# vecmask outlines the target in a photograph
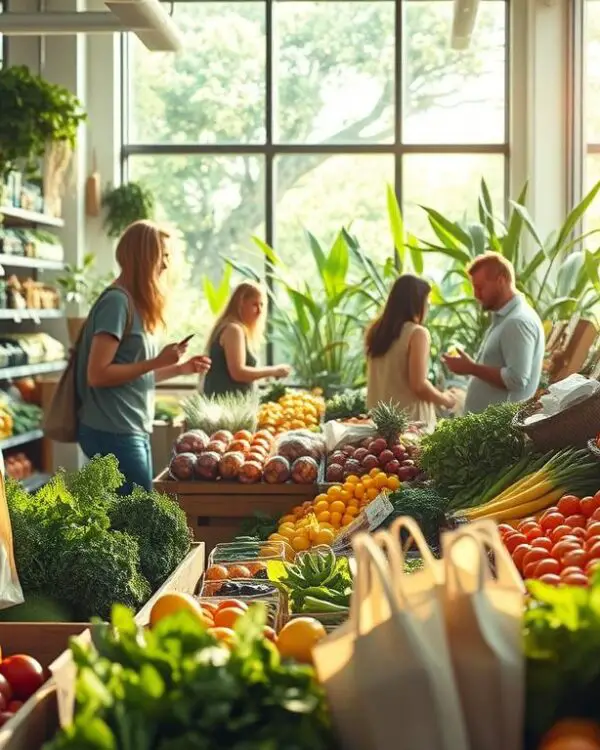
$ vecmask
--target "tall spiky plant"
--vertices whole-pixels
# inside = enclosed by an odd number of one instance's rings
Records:
[[[379,402],[370,411],[370,416],[375,424],[377,430],[377,434],[384,438],[389,443],[393,443],[398,441],[399,437],[406,429],[408,425],[408,417],[405,411],[396,403],[391,400],[388,402]]]

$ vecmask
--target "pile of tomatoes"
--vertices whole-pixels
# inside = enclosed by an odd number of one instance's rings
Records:
[[[521,575],[526,579],[538,579],[549,584],[587,585],[592,574],[600,564],[600,491],[593,496],[581,498],[571,495],[566,495],[558,501],[557,505],[549,508],[537,519],[530,518],[521,520],[516,527],[500,523],[499,528],[504,543]]]
[[[18,654],[4,658],[0,662],[0,726],[4,725],[20,708],[26,700],[42,686],[46,679],[44,670],[37,660],[27,655]]]

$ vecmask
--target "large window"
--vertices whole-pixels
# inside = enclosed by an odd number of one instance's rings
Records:
[[[600,179],[600,0],[584,0],[583,9],[584,56],[583,75],[583,100],[584,108],[582,120],[583,141],[585,153],[583,174],[584,192],[589,191]],[[600,201],[596,200],[585,216],[586,229],[594,229],[600,227]]]
[[[449,46],[454,0],[249,0],[221,2],[174,2],[174,19],[186,35],[185,49],[177,55],[147,52],[135,38],[128,38],[125,59],[126,104],[123,155],[126,178],[144,181],[155,193],[162,218],[176,224],[184,238],[185,260],[177,268],[176,307],[170,319],[172,336],[192,329],[205,331],[211,319],[202,286],[205,275],[216,284],[223,274],[223,256],[264,271],[265,264],[250,242],[253,234],[268,242],[294,270],[309,282],[314,271],[302,229],[307,228],[325,243],[331,243],[340,227],[348,224],[374,258],[382,260],[391,254],[391,242],[386,205],[386,183],[395,185],[410,232],[423,238],[431,237],[421,204],[432,206],[453,220],[476,218],[480,179],[485,178],[498,213],[503,213],[507,187],[507,60],[508,0],[482,0],[470,48],[457,52]]]

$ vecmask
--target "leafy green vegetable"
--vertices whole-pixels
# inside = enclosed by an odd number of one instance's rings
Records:
[[[346,419],[352,417],[358,417],[367,413],[366,398],[366,393],[365,389],[347,389],[337,394],[326,402],[325,421]]]
[[[281,661],[276,648],[262,636],[266,617],[264,607],[254,606],[236,625],[237,639],[231,650],[218,643],[192,615],[184,611],[163,620],[151,631],[139,631],[129,610],[119,606],[113,609],[112,628],[101,628],[94,635],[94,647],[83,647],[74,641],[71,647],[77,668],[76,696],[77,702],[74,723],[44,746],[44,750],[212,750],[219,747],[235,750],[335,750],[336,746],[322,690],[316,681],[311,667]]]
[[[529,581],[527,585],[531,596],[524,619],[524,647],[526,659],[527,679],[526,732],[528,746],[537,747],[541,736],[558,720],[569,717],[580,717],[600,721],[600,661],[597,656],[600,651],[600,573],[596,573],[588,588],[573,586],[551,586],[538,581]]]
[[[108,619],[112,604],[119,602],[136,609],[150,596],[152,588],[145,574],[150,575],[154,586],[161,582],[181,560],[189,548],[189,537],[183,513],[172,500],[137,489],[130,498],[121,498],[115,493],[124,480],[114,456],[93,458],[81,471],[71,474],[59,471],[49,483],[32,496],[16,482],[7,482],[7,501],[12,524],[16,563],[26,600],[42,595],[51,599],[78,620],[86,620],[95,615]]]
[[[186,514],[171,498],[166,495],[136,487],[130,496],[114,498],[110,503],[108,512],[112,528],[129,534],[138,542],[141,568],[143,574],[149,582],[153,590],[157,589],[189,551],[191,542],[191,531],[188,526]]]
[[[410,516],[416,520],[429,544],[435,547],[439,545],[440,528],[445,525],[446,518],[445,514],[448,504],[447,500],[437,491],[429,487],[415,487],[405,486],[391,493],[389,499],[395,509],[386,519],[383,526],[389,526],[397,518],[403,516]]]
[[[433,433],[424,437],[421,444],[420,466],[445,494],[452,495],[461,490],[472,482],[474,478],[495,474],[517,462],[524,452],[524,440],[522,432],[513,426],[512,421],[517,408],[515,404],[505,403],[490,406],[481,414],[468,414],[462,417],[441,421]]]

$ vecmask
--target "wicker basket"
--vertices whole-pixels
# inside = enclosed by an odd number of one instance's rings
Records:
[[[513,425],[524,432],[534,444],[537,449],[542,452],[570,447],[582,448],[588,446],[588,441],[600,432],[600,392],[572,405],[560,412],[543,420],[526,425],[524,423],[525,418],[532,415],[541,410],[541,405],[536,401],[529,401],[517,411],[513,420]]]

